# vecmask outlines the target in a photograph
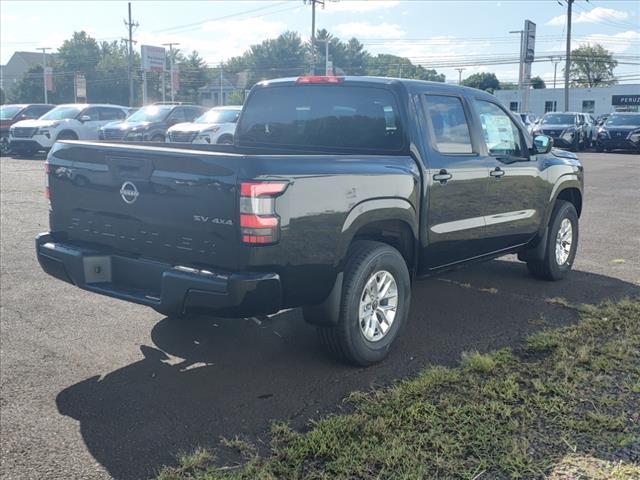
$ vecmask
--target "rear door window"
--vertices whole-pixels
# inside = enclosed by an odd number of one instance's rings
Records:
[[[426,113],[429,120],[430,127],[435,149],[441,153],[448,154],[469,154],[473,152],[469,127],[461,100],[457,97],[440,95],[425,95]]]
[[[251,145],[302,147],[357,150],[396,151],[401,149],[404,143],[402,129],[395,100],[389,90],[371,87],[324,85],[306,85],[302,86],[278,86],[259,89],[252,94],[241,118],[236,135],[240,144]]]

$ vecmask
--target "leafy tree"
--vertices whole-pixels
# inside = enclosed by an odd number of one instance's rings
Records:
[[[500,89],[500,83],[495,74],[486,72],[481,72],[473,74],[466,78],[462,81],[462,85],[487,91],[493,93],[494,90]]]
[[[325,58],[325,47],[324,40],[329,40],[329,57],[333,64],[334,72],[339,72],[348,75],[364,75],[367,61],[370,57],[369,53],[364,50],[364,46],[355,37],[345,43],[332,35],[325,29],[322,29],[317,32],[316,55],[316,71],[320,73],[324,72]]]
[[[438,74],[436,70],[432,69],[426,69],[419,65],[414,65],[408,58],[387,54],[379,54],[375,57],[371,57],[367,58],[365,66],[367,75],[390,77],[398,77],[431,81],[444,82],[445,78],[444,74]]]
[[[44,103],[43,78],[43,67],[40,65],[35,65],[28,70],[20,81],[9,91],[7,100],[11,103]],[[48,100],[51,104],[60,102],[58,92],[48,92]]]
[[[91,37],[84,31],[74,32],[71,39],[65,40],[62,45],[58,50],[55,80],[55,89],[61,102],[72,102],[74,99],[74,78],[77,73],[85,74],[87,81],[87,96],[91,101],[92,95],[92,74],[96,69],[101,57],[101,51],[100,46],[96,40]]]
[[[227,105],[242,105],[244,102],[244,97],[243,93],[239,92],[231,92],[227,97]]]
[[[593,87],[618,83],[613,72],[618,63],[613,57],[612,53],[599,44],[585,44],[576,49],[571,52],[571,63],[569,73],[572,86]]]
[[[509,82],[500,82],[500,89],[503,90],[515,90],[519,89],[519,85],[517,83]]]
[[[210,75],[206,63],[202,58],[197,51],[193,51],[187,56],[179,54],[177,58],[176,67],[179,71],[179,78],[180,82],[177,99],[181,101],[187,101],[197,103],[199,100],[199,94],[198,89],[206,85],[210,80]]]
[[[129,99],[128,64],[128,48],[126,42],[122,41],[114,41],[112,42],[101,42],[100,47],[99,60],[93,71],[87,74],[87,85],[89,101],[99,103],[113,103],[127,106]]]
[[[544,89],[546,88],[546,84],[544,80],[539,76],[538,76],[531,78],[530,84],[533,89]]]

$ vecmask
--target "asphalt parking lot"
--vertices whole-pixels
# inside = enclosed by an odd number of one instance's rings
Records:
[[[166,318],[152,310],[88,293],[44,275],[35,261],[33,235],[47,229],[47,208],[44,196],[43,159],[1,159],[1,261],[0,282],[1,304],[0,346],[2,479],[138,479],[147,477],[179,451],[202,445],[215,447],[221,436],[240,436],[252,440],[263,438],[270,421],[279,418],[300,427],[309,419],[340,408],[342,398],[352,390],[387,384],[411,374],[427,364],[454,365],[464,350],[487,350],[515,344],[527,333],[545,326],[558,326],[575,320],[574,312],[547,300],[559,296],[571,302],[596,302],[640,293],[640,155],[579,153],[587,174],[579,250],[572,276],[558,283],[538,282],[527,276],[525,265],[510,257],[418,282],[414,287],[411,320],[385,363],[365,370],[349,367],[330,361],[316,343],[314,329],[304,323],[298,311],[289,312],[260,325],[248,320],[200,319],[187,322]]]

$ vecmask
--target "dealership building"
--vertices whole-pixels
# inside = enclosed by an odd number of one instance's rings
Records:
[[[584,88],[571,88],[569,98],[569,111],[589,113],[595,116],[616,111],[631,111],[636,112],[640,111],[640,84],[621,84],[604,87]],[[529,112],[539,116],[547,112],[556,111],[564,111],[564,88],[530,89]],[[521,96],[519,90],[497,90],[493,94],[513,111],[521,111]]]

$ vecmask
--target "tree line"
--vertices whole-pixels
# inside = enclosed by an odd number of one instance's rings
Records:
[[[175,96],[176,101],[201,103],[200,88],[219,78],[221,67],[225,78],[235,84],[240,92],[262,80],[283,77],[293,77],[309,73],[314,58],[317,72],[324,72],[325,58],[325,42],[329,42],[329,54],[335,73],[341,75],[366,75],[405,78],[445,82],[445,75],[435,70],[414,64],[409,58],[388,54],[371,54],[356,37],[344,42],[324,29],[317,31],[317,41],[313,50],[309,42],[305,42],[297,32],[287,31],[276,37],[251,46],[242,55],[231,58],[218,67],[209,67],[198,52],[185,53],[177,49],[173,51],[173,60],[180,77],[180,86]],[[126,41],[100,42],[82,31],[74,33],[70,39],[64,41],[49,64],[53,69],[53,91],[49,93],[49,101],[53,103],[74,102],[74,78],[77,73],[85,74],[89,102],[127,105],[129,101],[128,62],[128,46]],[[617,64],[610,52],[599,45],[593,46],[587,45],[574,50],[571,71],[574,85],[595,86],[615,82],[613,70]],[[14,103],[43,102],[43,67],[38,65],[31,68],[3,100]],[[516,89],[517,85],[499,80],[494,73],[482,72],[471,75],[462,81],[464,85],[492,92],[499,89]],[[159,72],[147,72],[147,90],[149,102],[162,100],[162,80]],[[138,52],[133,53],[133,70],[136,104],[141,104],[142,90],[141,58]],[[539,77],[533,77],[532,88],[546,88],[545,82]],[[242,95],[236,95],[229,98],[230,103],[242,103]],[[165,97],[169,98],[169,78],[166,74]],[[168,52],[166,62],[168,71],[171,59]]]

